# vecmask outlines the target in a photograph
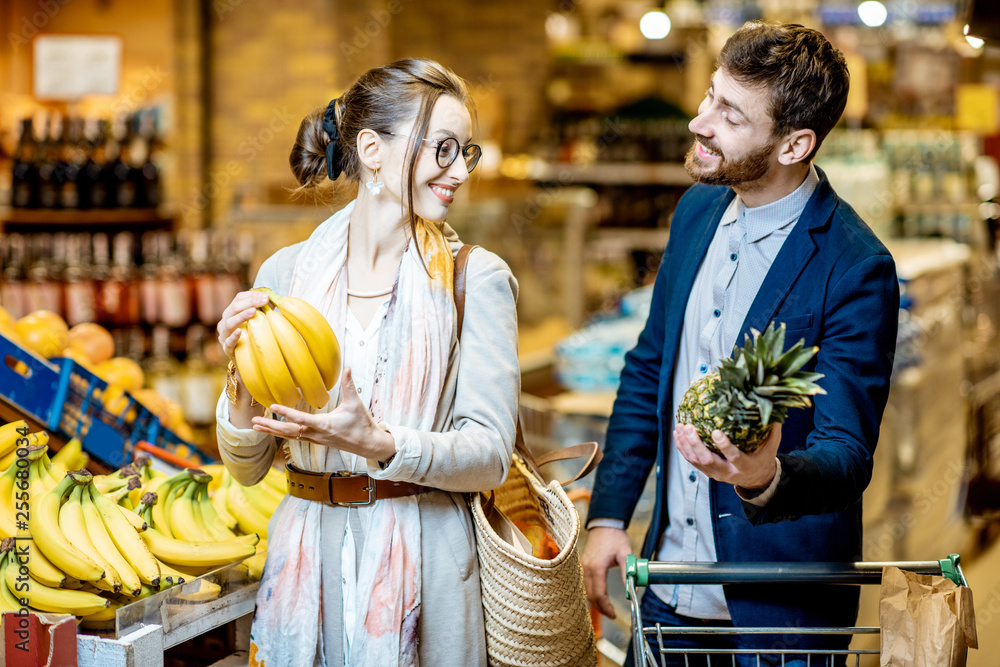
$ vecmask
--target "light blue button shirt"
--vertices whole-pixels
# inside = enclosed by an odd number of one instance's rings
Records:
[[[667,505],[669,521],[656,558],[667,561],[717,561],[709,496],[709,478],[697,470],[679,454],[672,441],[677,409],[691,383],[716,369],[721,359],[730,357],[747,314],[771,265],[820,181],[815,168],[811,167],[802,184],[786,197],[766,205],[748,208],[738,195],[724,213],[695,280],[686,307],[684,323],[673,381],[673,404],[671,430],[664,439],[669,449],[669,460]],[[703,619],[730,619],[721,585],[687,585],[655,585],[650,588],[680,614]],[[727,515],[719,515],[719,530],[725,530]]]

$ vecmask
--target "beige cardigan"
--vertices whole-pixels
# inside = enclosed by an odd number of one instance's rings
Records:
[[[467,667],[486,664],[485,637],[473,525],[461,492],[489,490],[502,484],[511,464],[520,381],[517,353],[516,311],[517,283],[503,259],[479,247],[470,254],[467,270],[466,307],[462,340],[451,357],[443,396],[455,395],[454,403],[443,401],[436,416],[434,432],[422,432],[389,424],[398,452],[385,471],[370,463],[367,470],[373,477],[411,482],[444,490],[419,495],[422,539],[422,593],[419,658],[422,665]],[[343,667],[339,558],[348,513],[346,507],[324,506],[321,520],[324,543],[323,602],[323,642],[326,648],[326,667]],[[241,484],[250,485],[260,481],[273,461],[279,443],[274,437],[248,429],[237,429],[229,423],[225,393],[217,405],[217,430],[220,453],[229,471]],[[254,285],[267,285],[280,294],[286,293],[301,243],[279,250],[262,265]],[[288,449],[293,463],[310,469],[307,446],[291,441]],[[358,521],[352,518],[351,525],[359,551],[364,538]],[[447,225],[445,234],[455,253],[462,244]],[[269,534],[269,540],[281,539],[280,535]]]

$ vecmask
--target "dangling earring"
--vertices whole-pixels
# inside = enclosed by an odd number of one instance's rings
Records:
[[[366,183],[366,185],[370,192],[372,196],[378,196],[384,186],[384,183],[379,183],[377,178],[379,169],[376,167],[373,173],[373,180]]]

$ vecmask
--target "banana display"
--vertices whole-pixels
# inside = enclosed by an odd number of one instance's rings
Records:
[[[236,366],[248,391],[259,403],[268,406],[275,403],[294,408],[301,398],[313,408],[322,409],[329,401],[329,392],[339,378],[341,361],[339,344],[331,326],[324,316],[309,303],[296,297],[278,295],[268,288],[258,288],[269,296],[269,302],[255,313],[251,319],[242,325],[242,331],[236,346],[235,355]]]
[[[113,629],[117,608],[235,562],[243,561],[251,577],[259,580],[266,555],[266,524],[285,494],[284,474],[275,468],[255,487],[243,487],[220,465],[184,470],[172,477],[153,469],[149,458],[144,456],[108,475],[94,475],[82,467],[89,461],[77,442],[70,441],[50,459],[45,431],[30,433],[26,422],[0,425],[0,457],[9,445],[15,458],[0,476],[0,611],[20,609],[23,602],[36,611],[76,614],[85,629]],[[212,600],[222,592],[219,584],[200,578],[191,592],[188,585],[178,597],[191,601]]]

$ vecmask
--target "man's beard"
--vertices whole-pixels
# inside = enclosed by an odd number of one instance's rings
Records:
[[[759,180],[768,172],[770,157],[776,144],[770,142],[748,154],[740,158],[731,160],[721,154],[715,169],[709,169],[696,153],[697,139],[687,153],[685,159],[685,168],[689,175],[697,182],[710,185],[737,186],[746,185]],[[702,142],[702,146],[706,146],[708,142]]]

